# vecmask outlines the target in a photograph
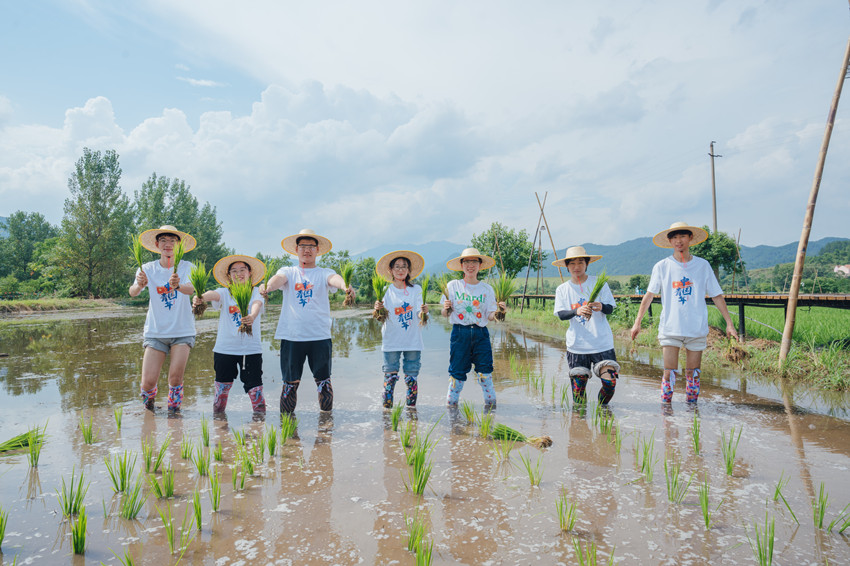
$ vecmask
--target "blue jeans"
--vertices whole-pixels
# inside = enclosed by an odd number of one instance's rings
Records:
[[[400,360],[403,354],[403,370],[405,375],[414,377],[418,376],[421,365],[421,351],[391,351],[387,352],[383,352],[383,364],[382,369],[385,374],[390,373],[395,373],[399,372]]]
[[[474,363],[476,372],[490,375],[493,371],[493,359],[488,328],[475,325],[466,326],[455,324],[452,329],[450,341],[450,362],[448,371],[452,377],[459,381],[466,381],[467,375]]]

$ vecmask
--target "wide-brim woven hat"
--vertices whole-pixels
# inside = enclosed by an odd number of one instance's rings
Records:
[[[161,253],[156,244],[156,237],[162,234],[174,234],[178,236],[183,244],[184,252],[188,252],[192,250],[196,247],[197,243],[194,237],[185,232],[178,230],[173,226],[169,225],[164,225],[159,228],[145,231],[139,236],[139,240],[142,246],[153,253]]]
[[[574,246],[567,249],[565,257],[552,262],[552,266],[560,266],[565,267],[570,260],[578,258],[587,258],[588,265],[602,258],[602,255],[594,255],[587,253],[583,246]]]
[[[484,270],[492,268],[496,262],[494,258],[480,253],[478,249],[474,248],[465,248],[460,256],[459,256],[450,260],[446,263],[447,268],[454,271],[464,271],[461,263],[463,259],[478,258],[481,260],[480,270]]]
[[[332,250],[332,242],[327,238],[316,234],[313,230],[307,229],[303,229],[297,234],[292,235],[285,238],[281,241],[282,248],[290,254],[297,255],[297,241],[299,238],[306,237],[312,238],[318,242],[317,257]]]
[[[708,237],[707,231],[699,227],[689,225],[684,222],[674,222],[669,228],[661,231],[653,237],[653,243],[657,246],[663,248],[673,248],[668,238],[668,234],[673,231],[686,230],[692,232],[693,238],[690,244],[692,246],[704,242]]]
[[[217,282],[224,287],[229,286],[232,282],[229,273],[230,266],[236,262],[243,262],[250,266],[251,274],[251,283],[255,286],[265,278],[266,266],[261,260],[251,256],[241,255],[229,255],[219,260],[213,268],[213,275]]]
[[[418,253],[408,250],[397,250],[386,254],[380,258],[376,264],[376,272],[387,280],[392,281],[393,277],[392,271],[389,264],[395,259],[401,257],[406,259],[409,264],[409,275],[412,280],[420,275],[424,269],[425,262],[423,257]]]

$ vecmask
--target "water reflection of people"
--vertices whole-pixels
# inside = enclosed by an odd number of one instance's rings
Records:
[[[316,267],[316,261],[319,256],[330,251],[332,247],[331,240],[305,229],[297,234],[284,238],[281,243],[284,250],[298,257],[298,265],[281,267],[268,283],[268,287],[260,286],[260,292],[266,297],[270,291],[281,289],[284,298],[274,339],[281,339],[280,356],[281,371],[284,383],[280,399],[280,409],[282,413],[291,413],[295,410],[304,361],[308,362],[317,386],[320,411],[331,411],[333,404],[333,389],[331,383],[332,349],[329,294],[341,289],[354,296],[353,286],[346,289],[343,278],[331,269]]]
[[[194,344],[196,335],[190,300],[195,291],[188,279],[193,265],[186,261],[181,261],[177,268],[173,267],[178,243],[182,243],[184,252],[190,251],[196,247],[196,240],[188,234],[168,225],[164,225],[158,229],[148,230],[140,234],[139,241],[148,250],[161,255],[159,260],[146,263],[136,271],[135,280],[128,290],[131,297],[137,297],[146,287],[149,291],[149,305],[144,330],[144,351],[140,389],[142,402],[147,409],[154,411],[158,379],[166,357],[170,352],[171,358],[168,374],[169,389],[167,406],[169,411],[179,411],[182,404],[184,374],[190,351]]]
[[[403,357],[404,382],[407,386],[406,403],[407,407],[415,407],[418,393],[418,377],[421,364],[421,354],[424,347],[419,317],[420,313],[427,314],[428,306],[422,301],[422,290],[420,286],[411,282],[423,272],[424,260],[420,254],[407,250],[397,250],[389,253],[380,258],[376,265],[376,272],[381,276],[391,281],[384,296],[376,298],[375,310],[386,308],[388,315],[382,326],[382,344],[384,381],[383,386],[382,403],[385,408],[392,408],[394,401],[394,387],[399,378],[400,363]]]
[[[603,283],[601,290],[591,303],[590,296],[599,278],[587,275],[586,270],[589,264],[601,259],[602,255],[589,255],[582,246],[575,246],[567,249],[565,258],[551,262],[556,266],[565,266],[571,275],[571,279],[557,286],[554,311],[560,320],[568,320],[569,324],[566,334],[567,360],[570,370],[569,374],[572,388],[573,402],[586,403],[586,386],[591,375],[599,377],[602,383],[598,396],[599,404],[606,405],[613,398],[620,367],[616,360],[613,335],[606,317],[612,313],[616,305],[614,298],[607,283]]]
[[[494,258],[481,254],[476,248],[466,248],[459,256],[448,261],[446,265],[450,270],[463,272],[463,279],[449,281],[447,288],[448,296],[442,296],[442,315],[448,317],[452,324],[449,372],[451,376],[447,396],[447,405],[451,407],[457,405],[469,371],[474,367],[483,393],[485,407],[495,407],[496,395],[492,377],[493,359],[487,322],[495,319],[497,309],[503,311],[507,308],[503,301],[497,304],[493,288],[485,282],[477,280],[480,269],[489,269],[495,265]]]
[[[194,298],[193,304],[197,306],[211,301],[211,309],[220,311],[217,336],[213,350],[215,374],[215,387],[213,405],[213,414],[222,414],[226,409],[229,393],[238,374],[249,397],[254,414],[266,413],[266,406],[263,392],[262,371],[261,317],[265,302],[255,287],[252,292],[249,305],[250,313],[241,313],[237,304],[230,292],[229,287],[233,282],[257,284],[263,280],[266,268],[262,261],[254,257],[241,255],[230,255],[218,261],[212,271],[214,277],[222,287],[213,291],[208,291]],[[251,334],[239,331],[243,324],[252,329]]]

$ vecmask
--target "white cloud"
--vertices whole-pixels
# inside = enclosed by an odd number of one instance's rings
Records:
[[[185,82],[193,86],[202,87],[224,87],[228,86],[228,84],[206,79],[198,79],[187,77],[178,76],[177,79],[178,80]]]

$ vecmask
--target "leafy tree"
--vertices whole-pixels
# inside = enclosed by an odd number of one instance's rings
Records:
[[[539,271],[541,263],[545,263],[548,253],[542,252],[539,262],[537,252],[529,238],[528,233],[523,229],[518,232],[505,226],[498,222],[494,222],[489,229],[479,235],[473,235],[470,247],[475,247],[482,253],[493,257],[496,261],[495,270],[504,272],[509,278],[513,278],[527,267],[530,255],[534,252],[531,264],[532,271]]]
[[[718,278],[721,270],[727,273],[732,273],[741,274],[744,270],[744,262],[739,258],[738,249],[735,240],[727,234],[722,232],[711,232],[706,225],[702,227],[709,233],[707,240],[695,246],[692,246],[690,250],[693,255],[700,257],[708,261]]]
[[[372,286],[372,278],[375,274],[376,260],[371,257],[359,259],[355,264],[354,273],[352,279],[352,284],[355,288],[358,302],[372,303],[375,299],[375,295]]]
[[[33,251],[32,259],[27,266],[35,279],[37,292],[43,293],[64,294],[68,292],[67,286],[64,282],[60,265],[61,251],[61,238],[57,236],[38,243]]]
[[[613,279],[609,279],[608,283],[610,290],[614,293],[621,291],[622,287],[620,281]]]
[[[317,264],[320,267],[333,269],[338,275],[341,271],[341,267],[347,262],[351,261],[349,250],[341,250],[339,251],[331,251],[324,254],[319,257]]]
[[[265,263],[268,267],[270,262],[274,262],[278,268],[293,265],[293,256],[287,253],[284,253],[280,256],[274,256],[262,254],[263,253],[259,252],[255,254],[255,258],[256,257]]]
[[[8,236],[0,240],[0,276],[12,275],[19,281],[25,281],[34,277],[28,266],[32,258],[35,247],[42,241],[56,236],[58,232],[56,228],[47,222],[42,214],[17,211],[8,218],[6,225]]]
[[[640,274],[636,275],[632,275],[629,280],[627,286],[627,293],[634,293],[636,288],[639,288],[641,293],[645,292],[647,290],[650,278],[650,276],[645,274]]]
[[[83,155],[75,165],[75,170],[67,183],[72,196],[65,200],[61,232],[59,264],[72,294],[98,297],[116,295],[126,286],[131,277],[127,250],[131,225],[130,204],[119,185],[121,174],[117,153],[112,149],[103,153],[84,148]]]
[[[135,194],[132,209],[136,233],[168,224],[192,235],[197,241],[197,246],[186,259],[197,262],[204,262],[209,268],[223,257],[233,252],[223,244],[221,223],[217,218],[216,208],[207,203],[200,207],[198,201],[192,194],[188,185],[180,179],[171,179],[153,173],[150,177]]]
[[[838,240],[826,244],[821,250],[818,255],[812,258],[813,262],[822,265],[832,267],[836,265],[843,265],[850,264],[850,240]]]

